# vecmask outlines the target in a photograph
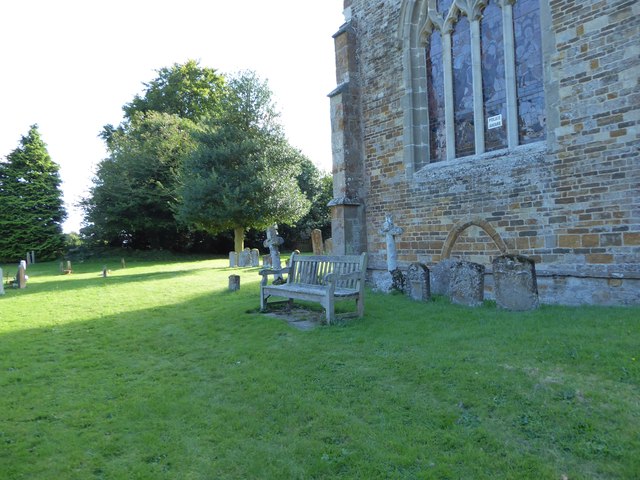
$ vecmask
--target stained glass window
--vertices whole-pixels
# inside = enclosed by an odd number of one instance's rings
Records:
[[[446,18],[451,6],[453,2],[453,0],[438,0],[437,3],[437,11],[442,14],[443,17]]]
[[[431,162],[440,161],[446,159],[446,140],[444,94],[444,80],[442,50],[442,42],[440,33],[436,31],[431,35],[429,46],[427,50],[427,77],[429,121],[430,157]]]
[[[475,154],[474,133],[473,77],[471,55],[470,25],[466,17],[461,17],[456,24],[452,37],[453,84],[454,104],[455,144],[456,158]]]
[[[515,45],[516,83],[518,102],[519,144],[526,144],[545,138],[545,120],[541,42],[540,20],[539,15],[539,0],[519,0],[513,6]]]
[[[484,108],[485,151],[491,151],[507,147],[506,102],[506,94],[503,35],[502,30],[502,11],[493,0],[485,8],[480,26],[481,30],[482,80]]]

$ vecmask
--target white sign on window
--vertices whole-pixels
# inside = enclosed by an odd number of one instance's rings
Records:
[[[502,127],[502,115],[501,114],[494,116],[490,117],[487,119],[488,123],[488,127],[486,128],[491,129],[498,128]]]

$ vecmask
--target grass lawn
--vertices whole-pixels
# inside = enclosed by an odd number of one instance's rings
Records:
[[[106,262],[112,273],[102,279],[103,262],[74,263],[73,275],[59,275],[57,262],[28,266],[29,283],[25,291],[8,288],[0,300],[0,479],[310,479],[314,478],[401,479],[640,479],[640,308],[575,308],[544,306],[534,313],[501,312],[489,304],[476,310],[452,305],[442,299],[422,305],[400,296],[367,292],[365,318],[303,332],[276,318],[256,313],[259,302],[257,269],[229,270],[225,259],[206,260],[186,257],[162,262],[129,259],[125,270],[118,259]],[[241,274],[241,290],[230,294],[227,290],[229,274]],[[350,302],[336,306],[339,313],[354,309]]]

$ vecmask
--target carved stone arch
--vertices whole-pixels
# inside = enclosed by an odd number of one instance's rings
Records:
[[[428,119],[428,111],[426,91],[426,62],[423,39],[421,34],[429,16],[429,0],[402,0],[398,31],[398,40],[402,53],[404,94],[403,100],[404,118],[404,131],[403,135],[404,151],[404,162],[407,176],[411,177],[415,171],[421,168],[422,164],[428,157],[429,142]]]
[[[456,4],[462,13],[468,17],[470,21],[473,20],[480,20],[482,11],[488,3],[488,0],[456,0]]]
[[[466,229],[472,226],[476,226],[482,229],[494,242],[500,251],[500,252],[504,254],[508,253],[508,247],[497,232],[490,223],[483,219],[478,217],[465,217],[465,218],[456,223],[444,243],[441,255],[441,259],[445,259],[449,258],[457,240]]]

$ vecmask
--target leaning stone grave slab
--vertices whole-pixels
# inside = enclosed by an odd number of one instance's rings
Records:
[[[493,260],[493,270],[495,297],[497,306],[504,309],[515,311],[523,311],[536,309],[539,305],[539,300],[535,267],[535,263],[532,259],[518,255],[503,255]]]
[[[449,289],[451,273],[457,262],[456,260],[449,259],[445,259],[430,268],[430,283],[431,293],[437,295],[444,295],[449,296]]]
[[[484,299],[484,280],[485,266],[476,263],[465,261],[457,261],[451,272],[449,288],[449,293],[452,303],[475,307],[481,305]]]

